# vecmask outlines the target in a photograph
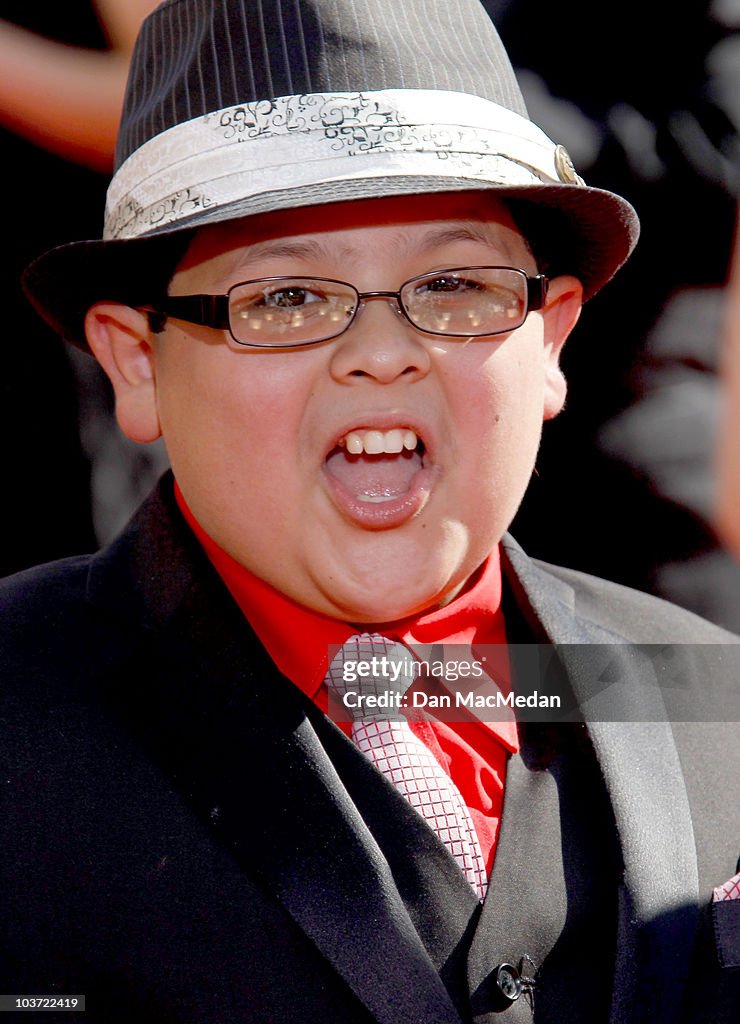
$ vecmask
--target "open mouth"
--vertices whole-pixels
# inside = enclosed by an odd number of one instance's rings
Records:
[[[428,497],[431,473],[427,464],[426,446],[415,430],[405,425],[386,430],[354,428],[342,436],[325,458],[325,471],[335,500],[345,514],[367,526],[387,526],[396,525],[418,512]]]
[[[326,464],[328,472],[342,483],[344,487],[360,501],[368,503],[380,503],[390,501],[408,492],[412,479],[423,466],[424,446],[412,429],[395,428],[387,431],[375,430],[354,430],[345,435],[327,457]]]

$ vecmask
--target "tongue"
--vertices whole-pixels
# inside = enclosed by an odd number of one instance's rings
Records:
[[[361,500],[377,500],[388,499],[402,495],[408,491],[413,477],[422,467],[421,456],[415,451],[405,451],[399,454],[359,455],[349,455],[344,448],[338,448],[331,452],[326,462],[328,472],[338,480],[347,490]]]

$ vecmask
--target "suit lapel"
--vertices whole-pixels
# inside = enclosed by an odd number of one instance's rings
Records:
[[[612,633],[577,613],[573,588],[530,561],[516,544],[508,540],[505,546],[508,577],[522,604],[531,609],[543,640],[555,644],[576,697],[585,712],[590,736],[608,789],[619,836],[624,867],[624,886],[621,899],[615,986],[612,1017],[615,1023],[630,1018],[635,1006],[653,1023],[676,1019],[698,919],[698,878],[693,830],[682,770],[670,726],[667,720],[650,662],[623,637]],[[593,697],[594,683],[607,671],[621,683],[617,691]],[[607,706],[609,720],[597,720]]]
[[[397,1024],[398,1020],[455,1024],[460,1020],[398,894],[386,862],[337,775],[310,719],[314,710],[297,689],[277,671],[168,500],[157,497],[124,539],[97,560],[89,580],[89,598],[112,614],[137,608],[139,649],[125,676],[114,681],[110,694],[208,826],[216,830],[238,858],[271,889],[296,922],[380,1023]],[[146,580],[131,576],[136,594],[121,593],[130,565],[147,566]]]

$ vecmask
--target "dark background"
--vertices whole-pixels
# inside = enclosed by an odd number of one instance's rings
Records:
[[[720,548],[710,524],[712,496],[712,436],[717,407],[717,356],[722,326],[722,300],[733,236],[738,177],[737,103],[740,98],[740,37],[730,19],[719,18],[733,3],[623,3],[613,9],[578,0],[566,5],[485,0],[521,79],[530,114],[556,142],[563,141],[589,184],[619,192],[631,201],[641,218],[642,236],[633,257],[608,287],[587,304],[562,360],[570,388],[566,411],[545,427],[537,473],[512,531],[531,553],[669,597],[740,630],[740,572]]]

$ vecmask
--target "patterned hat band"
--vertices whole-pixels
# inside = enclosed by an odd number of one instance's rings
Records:
[[[106,240],[135,238],[182,226],[203,224],[238,215],[341,198],[362,198],[403,192],[489,186],[583,185],[566,152],[526,118],[489,100],[468,94],[437,90],[399,89],[348,93],[314,93],[230,106],[180,123],[147,141],[124,162],[114,176],[108,192],[104,236]]]

